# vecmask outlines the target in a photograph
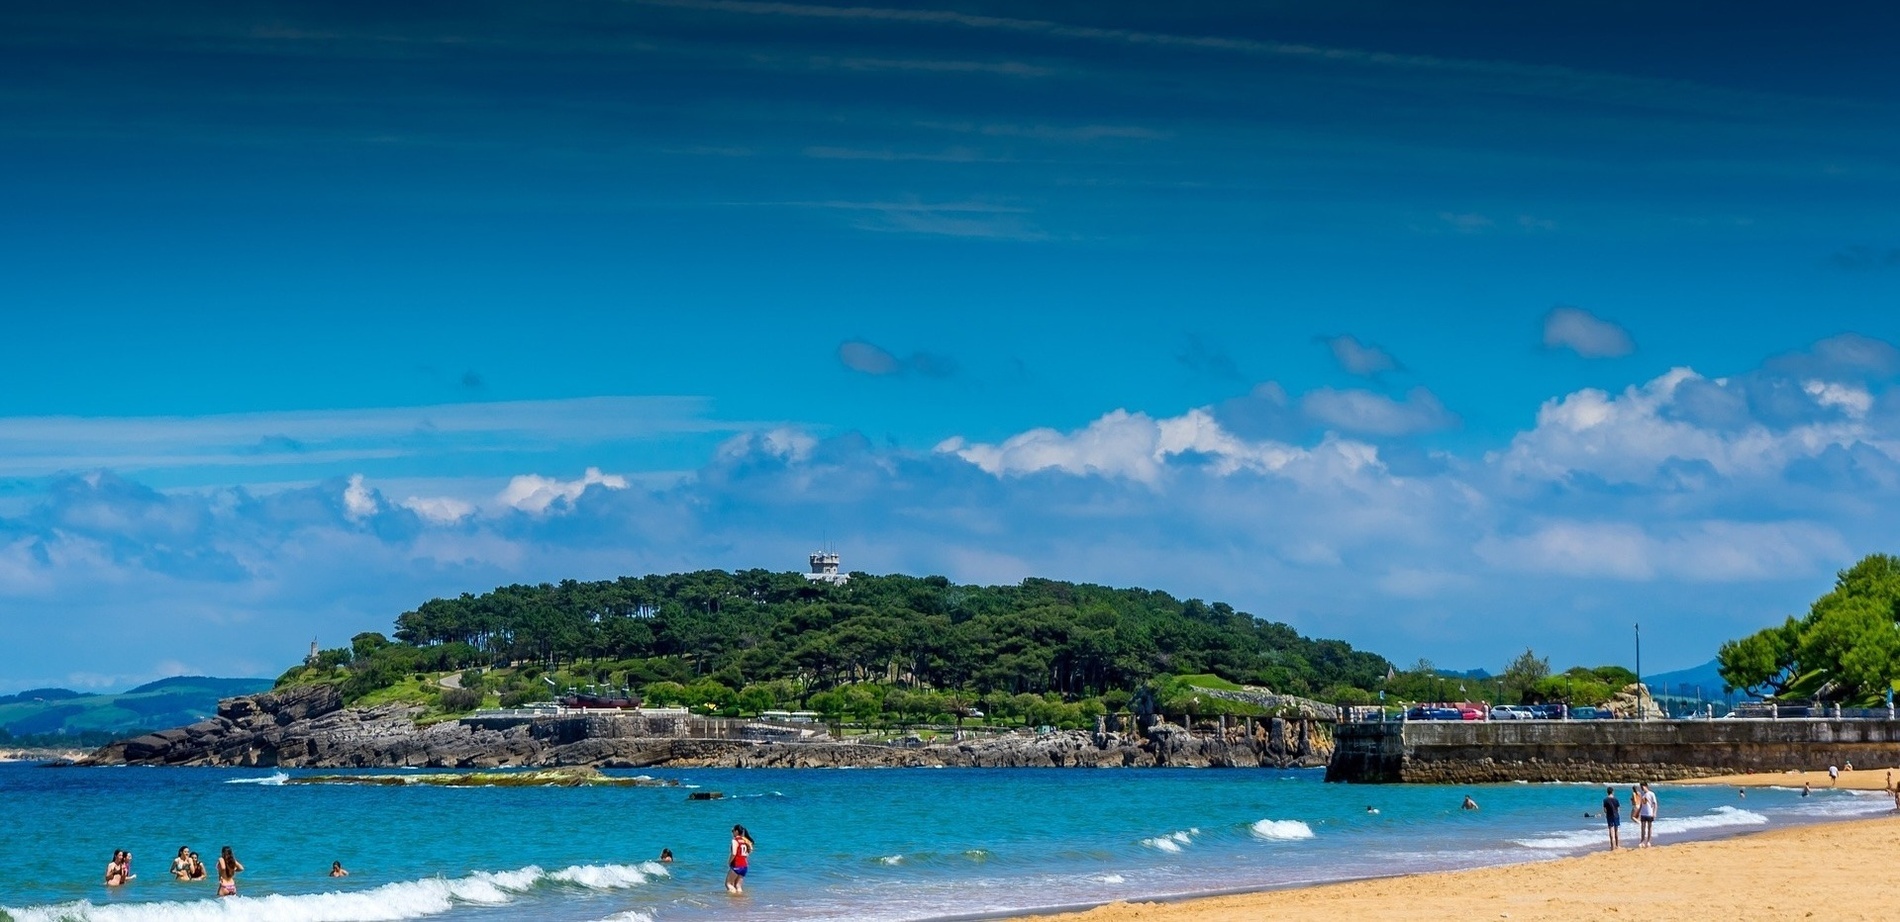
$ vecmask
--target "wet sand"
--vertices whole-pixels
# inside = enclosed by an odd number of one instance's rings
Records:
[[[1420,922],[1424,920],[1644,920],[1648,922],[1762,921],[1815,919],[1830,922],[1870,922],[1900,918],[1900,906],[1888,869],[1900,866],[1900,817],[1800,826],[1721,839],[1597,853],[1538,863],[1419,875],[1165,903],[1117,903],[1078,913],[1039,917],[1044,922],[1272,922],[1279,920],[1335,920],[1357,922]],[[1851,783],[1879,788],[1885,769],[1857,771]],[[1787,784],[1788,775],[1775,774],[1767,781],[1708,779],[1710,784]],[[1625,836],[1635,838],[1635,824],[1625,823]]]

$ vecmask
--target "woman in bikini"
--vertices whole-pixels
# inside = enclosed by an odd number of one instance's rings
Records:
[[[128,878],[124,862],[123,851],[116,849],[106,869],[104,882],[106,886],[114,887],[124,885]]]
[[[749,869],[749,858],[754,846],[754,842],[748,831],[741,825],[734,825],[732,832],[732,842],[726,886],[729,893],[743,893],[743,880]]]
[[[231,847],[227,845],[223,847],[216,866],[218,879],[217,897],[233,896],[237,895],[236,874],[244,870],[244,866],[234,857]]]
[[[199,854],[192,850],[189,854],[189,865],[188,880],[193,881],[203,881],[208,874]]]

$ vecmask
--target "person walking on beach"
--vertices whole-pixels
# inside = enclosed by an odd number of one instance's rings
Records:
[[[244,870],[244,866],[236,859],[230,846],[226,845],[222,849],[216,865],[218,879],[217,894],[219,898],[237,895],[236,875]]]
[[[1606,792],[1603,802],[1603,814],[1606,820],[1610,849],[1615,852],[1620,846],[1620,801],[1614,791],[1613,787],[1606,786]]]
[[[749,859],[754,847],[754,841],[743,825],[735,825],[732,830],[731,852],[729,859],[729,869],[726,881],[726,886],[729,893],[737,894],[743,892],[743,881],[749,870]]]
[[[1641,835],[1641,847],[1650,847],[1653,843],[1653,825],[1657,815],[1658,801],[1654,791],[1644,782],[1641,786],[1640,806],[1637,814],[1639,822]]]

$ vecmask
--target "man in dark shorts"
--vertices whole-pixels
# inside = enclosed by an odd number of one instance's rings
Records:
[[[1606,821],[1610,846],[1611,851],[1617,850],[1620,845],[1619,829],[1620,825],[1620,801],[1613,788],[1606,788],[1606,795],[1603,802],[1604,814]]]

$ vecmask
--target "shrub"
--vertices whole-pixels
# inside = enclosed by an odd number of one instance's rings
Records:
[[[458,713],[472,711],[481,705],[482,693],[478,690],[463,688],[456,689],[444,689],[441,693],[440,698],[442,709],[447,712]]]

